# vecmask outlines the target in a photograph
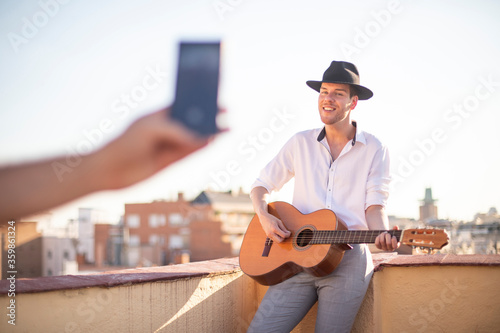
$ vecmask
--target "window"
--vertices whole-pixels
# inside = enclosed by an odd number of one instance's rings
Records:
[[[156,228],[158,225],[157,215],[155,214],[150,214],[148,219],[149,225],[152,228]]]
[[[154,235],[150,235],[149,240],[149,244],[151,245],[155,245],[159,243],[159,239],[158,235],[152,234]]]
[[[166,218],[165,214],[150,214],[149,217],[149,226],[153,228],[166,225]]]
[[[157,217],[159,226],[165,226],[166,224],[166,215],[164,214],[158,214]]]
[[[169,248],[172,249],[182,249],[184,244],[183,237],[178,235],[171,235],[169,239]]]
[[[185,223],[183,216],[179,213],[173,213],[169,215],[169,221],[170,225],[175,226],[186,224]]]
[[[129,214],[131,215],[127,215],[127,224],[129,228],[139,228],[140,226],[140,216],[137,214]]]
[[[140,244],[140,239],[139,235],[130,235],[129,240],[129,246],[139,246]]]

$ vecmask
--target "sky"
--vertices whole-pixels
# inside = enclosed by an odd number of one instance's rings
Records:
[[[10,165],[97,149],[119,135],[138,117],[172,104],[174,93],[178,43],[183,40],[221,40],[223,44],[219,104],[227,110],[226,121],[229,131],[220,135],[207,147],[145,181],[126,189],[92,194],[52,210],[54,220],[60,224],[78,215],[78,207],[91,207],[109,212],[114,223],[123,212],[125,203],[148,202],[160,199],[174,200],[180,190],[189,200],[206,188],[217,190],[248,190],[260,171],[292,135],[303,130],[321,127],[317,107],[317,93],[305,85],[306,80],[319,80],[333,59],[354,62],[360,71],[361,83],[374,91],[374,98],[359,103],[351,115],[360,128],[376,135],[389,148],[393,182],[387,213],[401,217],[418,218],[418,207],[427,187],[431,187],[437,201],[439,217],[469,221],[479,212],[486,212],[493,206],[500,208],[500,162],[498,125],[500,121],[500,42],[494,31],[500,31],[500,3],[495,1],[418,1],[414,0],[300,1],[231,0],[153,1],[124,0],[91,2],[60,0],[21,1],[3,0],[0,6],[0,165]],[[273,199],[289,201],[293,184],[289,184]],[[103,121],[112,125],[101,131]],[[144,80],[151,83],[146,90]]]

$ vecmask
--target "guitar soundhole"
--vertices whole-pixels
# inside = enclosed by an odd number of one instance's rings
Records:
[[[312,239],[313,235],[313,231],[310,229],[305,229],[301,231],[300,231],[296,238],[298,247],[301,248],[307,247],[310,243]]]

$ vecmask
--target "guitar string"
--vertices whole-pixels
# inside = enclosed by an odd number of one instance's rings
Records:
[[[400,237],[402,233],[402,230],[332,230],[334,231],[326,230],[314,230],[312,236],[303,236],[300,238],[308,244],[332,244],[336,243],[340,244],[359,243],[373,243],[376,237],[382,233],[387,232],[393,236]],[[280,243],[288,243],[293,242],[293,239],[286,239]]]
[[[401,230],[333,230],[335,231],[327,230],[318,230],[313,232],[313,235],[306,235],[301,237],[301,240],[308,242],[319,243],[367,243],[374,242],[376,237],[380,234],[386,232],[396,237],[400,237],[402,232]]]

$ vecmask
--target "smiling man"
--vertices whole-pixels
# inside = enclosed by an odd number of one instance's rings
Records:
[[[307,81],[307,85],[319,93],[318,108],[323,127],[298,133],[289,140],[274,159],[263,169],[252,187],[251,196],[255,211],[267,236],[278,243],[291,236],[283,221],[268,213],[268,194],[279,189],[292,178],[295,178],[293,205],[303,214],[308,214],[320,209],[329,209],[335,212],[346,224],[350,230],[388,230],[388,220],[384,209],[387,201],[390,178],[388,149],[374,136],[359,129],[356,122],[351,120],[351,114],[359,100],[367,100],[373,96],[372,90],[360,85],[358,69],[353,64],[334,60],[325,72],[321,81]],[[318,311],[315,328],[316,332],[349,332],[365,294],[373,272],[373,265],[370,252],[365,244],[353,244],[351,250],[346,251],[340,264],[329,276],[317,277],[303,272],[269,288],[249,328],[249,332],[290,332],[301,320],[313,305],[318,301]],[[377,237],[375,244],[380,249],[392,251],[399,246],[396,238],[384,233]]]

